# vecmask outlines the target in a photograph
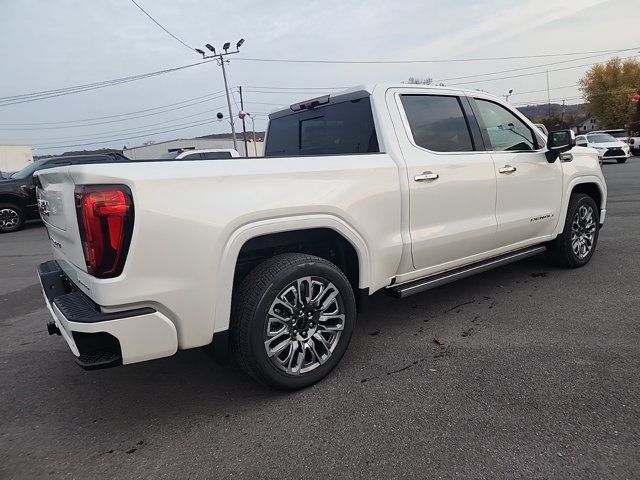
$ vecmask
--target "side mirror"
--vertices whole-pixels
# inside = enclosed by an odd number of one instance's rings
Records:
[[[547,143],[548,152],[546,152],[546,156],[549,163],[553,163],[561,153],[569,151],[576,145],[575,134],[572,130],[568,129],[564,130],[553,131],[548,134]]]

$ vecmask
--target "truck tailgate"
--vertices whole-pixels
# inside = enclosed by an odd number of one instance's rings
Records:
[[[75,185],[72,178],[67,174],[69,167],[61,167],[42,171],[38,173],[39,185],[37,193],[39,210],[48,232],[56,258],[67,262],[76,268],[86,272],[87,268],[82,249],[81,239],[77,220],[74,195]]]

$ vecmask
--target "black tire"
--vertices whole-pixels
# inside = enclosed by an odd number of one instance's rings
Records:
[[[577,268],[586,265],[590,260],[596,250],[599,232],[599,210],[594,200],[590,196],[580,193],[571,194],[563,231],[554,241],[549,244],[547,252],[549,259],[560,266],[571,268]],[[572,237],[574,221],[578,212],[584,206],[591,209],[595,226],[593,233],[593,239],[589,250],[583,258],[575,252],[572,246]]]
[[[625,159],[617,159],[617,163],[620,164],[622,164],[626,162],[627,161],[626,157]]]
[[[233,356],[244,371],[259,382],[281,390],[294,390],[310,386],[324,377],[339,363],[349,344],[355,324],[356,310],[355,298],[349,281],[340,269],[327,260],[307,254],[291,253],[274,256],[253,269],[241,283],[234,293],[231,316],[231,345]],[[268,312],[276,298],[293,282],[306,277],[324,280],[334,285],[338,291],[335,305],[344,310],[343,330],[337,339],[333,349],[326,359],[308,372],[295,374],[284,371],[277,366],[278,359],[270,359],[265,348],[265,342],[269,330]],[[291,315],[292,323],[278,322],[290,330],[283,334],[285,343],[289,337],[293,338],[296,310]],[[302,345],[292,341],[290,349],[286,348],[290,356],[299,359],[295,352],[294,344]],[[305,335],[310,334],[313,329],[305,326]],[[303,364],[306,359],[307,350],[303,350]],[[316,319],[316,328],[320,323]],[[323,299],[319,298],[317,304]]]
[[[12,204],[0,203],[0,233],[7,233],[14,232],[21,229],[24,225],[25,219],[23,210],[19,206]]]
[[[635,156],[640,156],[640,150],[632,150],[631,153]]]

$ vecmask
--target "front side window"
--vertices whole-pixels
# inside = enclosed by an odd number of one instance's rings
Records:
[[[522,121],[516,116],[508,110],[500,105],[493,102],[481,99],[474,99],[478,108],[480,116],[484,123],[491,145],[490,149],[494,151],[531,151],[536,149],[532,130]]]
[[[458,152],[473,151],[474,149],[469,129],[459,99],[453,96],[421,95],[401,95],[401,100],[411,131],[414,141],[417,145],[426,149],[439,152]]]

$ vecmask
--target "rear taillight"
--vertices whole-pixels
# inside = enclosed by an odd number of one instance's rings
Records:
[[[75,187],[75,198],[76,210],[82,245],[88,273],[99,278],[111,278],[119,275],[122,271],[127,254],[133,230],[134,210],[131,193],[128,187],[121,185],[86,185]]]

